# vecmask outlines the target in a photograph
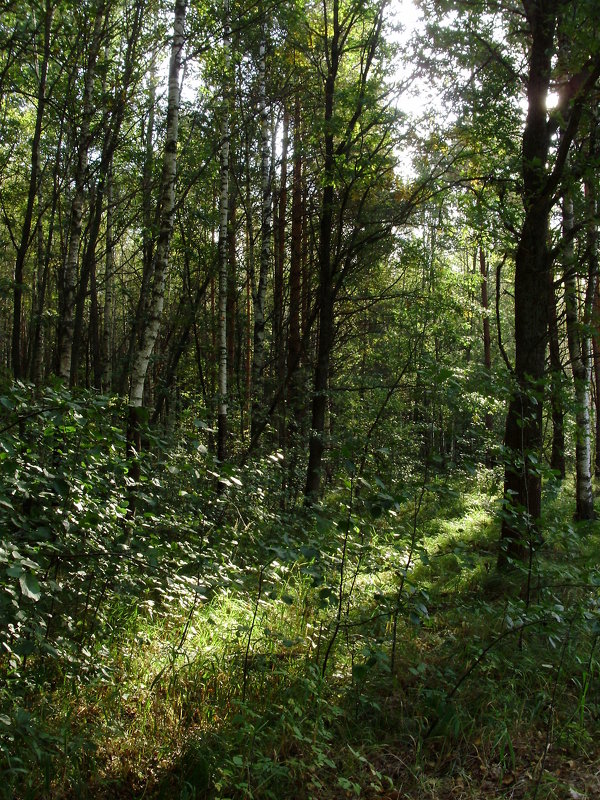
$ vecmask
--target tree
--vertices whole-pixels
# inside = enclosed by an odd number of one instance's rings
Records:
[[[93,140],[92,119],[95,110],[93,97],[97,60],[107,33],[111,5],[103,0],[96,8],[85,69],[82,104],[82,113],[78,136],[73,195],[71,201],[68,246],[62,275],[61,288],[62,299],[59,326],[58,359],[58,374],[67,383],[71,377],[71,363],[75,329],[74,320],[80,244],[88,166],[88,155]]]
[[[594,509],[591,464],[591,439],[590,394],[592,359],[590,325],[597,279],[595,258],[588,259],[589,272],[586,276],[583,309],[581,313],[577,287],[577,270],[573,238],[574,222],[573,202],[570,190],[564,192],[562,208],[563,235],[566,240],[563,256],[566,321],[569,356],[574,385],[576,428],[575,456],[576,478],[576,518],[581,519],[593,519]]]
[[[12,371],[15,379],[21,379],[23,371],[21,346],[22,302],[25,261],[30,242],[34,205],[40,194],[41,184],[40,146],[46,102],[46,87],[50,54],[51,32],[54,10],[51,0],[46,0],[42,16],[43,20],[41,57],[38,61],[38,84],[35,125],[31,145],[31,166],[27,201],[20,239],[16,254],[14,274],[12,343]],[[39,229],[41,233],[41,221]]]
[[[230,18],[229,0],[224,0],[223,41],[224,48],[223,97],[221,129],[221,149],[219,211],[219,274],[218,307],[218,410],[217,457],[222,463],[226,457],[227,417],[227,298],[228,276],[228,230],[229,196],[230,113],[229,90],[231,65]]]
[[[541,512],[541,476],[542,420],[549,300],[547,274],[557,253],[548,247],[550,213],[556,202],[556,193],[566,168],[569,151],[579,125],[585,101],[600,75],[600,56],[598,52],[578,54],[579,70],[563,84],[558,109],[550,115],[547,106],[547,98],[551,87],[553,59],[557,51],[557,29],[564,7],[558,0],[523,0],[529,45],[527,84],[527,111],[522,140],[522,187],[523,220],[516,245],[515,260],[515,388],[507,416],[504,441],[507,453],[504,484],[504,510],[498,566],[505,569],[514,559],[523,560],[536,542],[536,524]],[[562,134],[550,165],[552,133],[560,125]]]
[[[139,345],[133,360],[129,398],[128,450],[130,457],[135,459],[135,451],[140,448],[139,427],[139,412],[143,404],[143,390],[151,354],[157,339],[164,302],[165,282],[169,265],[169,247],[174,224],[176,168],[178,132],[179,126],[180,76],[184,43],[184,26],[186,10],[186,0],[176,0],[169,69],[166,131],[161,180],[158,220],[158,234],[153,262],[152,289]]]
[[[370,72],[379,47],[385,1],[368,6],[352,2],[347,5],[337,0],[322,0],[323,23],[321,31],[323,82],[323,146],[322,191],[319,224],[318,257],[318,321],[319,329],[313,389],[309,451],[305,490],[307,500],[315,499],[320,491],[331,353],[335,336],[335,298],[356,255],[356,246],[361,226],[360,213],[374,187],[373,183],[363,190],[348,239],[344,237],[344,210],[355,190],[355,179],[344,177],[343,167],[352,162],[353,151],[366,129],[378,124],[372,118],[363,128],[367,96],[371,87]],[[337,98],[342,77],[352,73],[356,69],[358,74],[350,81],[353,89],[352,104],[345,120]]]

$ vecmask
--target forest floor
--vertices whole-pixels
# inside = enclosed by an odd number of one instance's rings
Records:
[[[494,572],[498,532],[497,496],[488,478],[450,484],[444,481],[368,523],[352,513],[322,524],[320,534],[338,538],[328,562],[323,552],[274,545],[262,562],[254,555],[233,569],[233,559],[223,551],[223,590],[203,590],[196,581],[194,592],[123,604],[112,612],[113,634],[102,650],[105,668],[86,681],[59,681],[55,675],[40,676],[27,697],[34,746],[52,756],[22,762],[28,779],[11,777],[13,798],[279,798],[380,798],[414,800],[483,800],[491,797],[537,800],[578,800],[600,798],[599,573],[599,523],[573,523],[571,484],[547,492],[543,544],[528,567],[507,577]],[[249,544],[252,531],[238,531],[237,553]],[[389,536],[389,525],[403,526],[402,536]]]

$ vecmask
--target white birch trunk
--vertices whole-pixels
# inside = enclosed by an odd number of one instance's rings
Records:
[[[174,222],[176,169],[176,156],[178,133],[180,90],[179,82],[184,42],[184,25],[186,9],[186,0],[176,0],[172,43],[169,69],[166,138],[163,160],[159,214],[159,233],[155,252],[152,287],[145,324],[141,333],[140,342],[133,358],[129,403],[132,408],[140,408],[143,404],[143,391],[151,355],[157,339],[164,302],[165,282],[169,264],[169,248]]]
[[[258,283],[254,299],[254,329],[252,377],[252,401],[251,434],[253,438],[258,430],[264,374],[265,303],[267,278],[269,270],[271,253],[272,216],[271,175],[271,153],[269,123],[269,116],[266,99],[266,51],[267,25],[263,22],[262,37],[259,54],[259,100],[261,131],[261,247]]]

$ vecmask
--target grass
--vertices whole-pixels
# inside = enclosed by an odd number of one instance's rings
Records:
[[[379,798],[482,800],[491,797],[537,800],[599,797],[599,728],[597,567],[600,547],[597,523],[575,526],[571,519],[572,487],[567,483],[546,502],[546,547],[536,555],[530,598],[523,596],[526,575],[515,577],[513,591],[499,591],[493,568],[498,530],[494,513],[496,498],[475,478],[464,490],[432,483],[418,509],[414,497],[396,506],[391,515],[362,516],[340,495],[338,508],[326,510],[327,552],[302,557],[297,547],[271,549],[261,562],[247,558],[231,584],[200,601],[191,594],[183,605],[124,604],[113,612],[113,634],[102,657],[106,674],[81,682],[38,673],[40,691],[33,688],[22,702],[28,717],[7,768],[11,797],[110,798]]]

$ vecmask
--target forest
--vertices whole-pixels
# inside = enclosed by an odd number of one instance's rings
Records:
[[[365,800],[591,800],[600,797],[600,529],[593,503],[600,476],[600,287],[598,283],[600,159],[600,9],[592,0],[0,0],[0,799]]]

